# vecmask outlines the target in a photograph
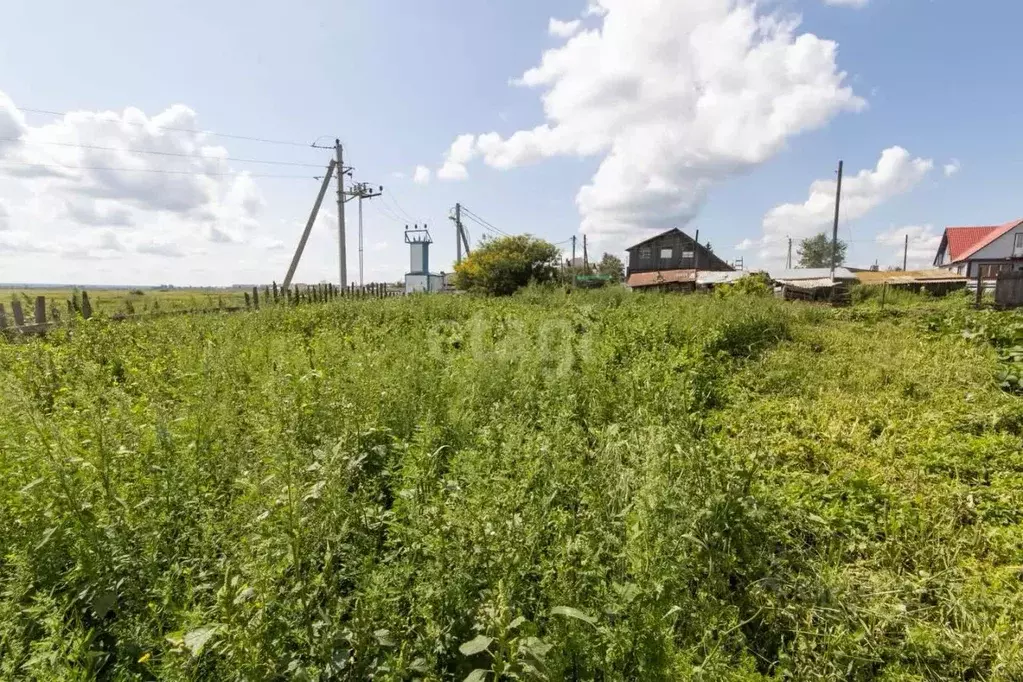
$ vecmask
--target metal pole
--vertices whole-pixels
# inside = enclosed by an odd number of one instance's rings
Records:
[[[360,285],[364,285],[364,265],[363,254],[364,250],[363,239],[363,194],[360,192],[358,199],[358,217],[359,223],[358,227],[359,249],[359,277]]]
[[[286,291],[290,286],[292,280],[305,247],[314,223],[328,187],[332,178],[333,172],[336,162],[332,159],[327,168],[324,179],[318,194],[311,213],[297,247],[283,283],[283,287]]]
[[[834,218],[831,263],[831,279],[834,280],[837,262],[837,239],[839,223],[840,206],[842,182],[843,170],[843,161],[840,160],[838,168],[838,177]]]
[[[903,271],[907,271],[908,255],[908,240],[909,238],[908,233],[905,235],[904,252],[903,267]]]
[[[344,201],[344,183],[345,169],[343,163],[343,147],[337,138],[335,142],[337,175],[338,183],[337,196],[339,240],[339,276],[341,285],[345,285],[347,281],[346,250],[346,233]]]

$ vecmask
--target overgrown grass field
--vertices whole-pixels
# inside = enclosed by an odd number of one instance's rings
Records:
[[[1015,344],[1023,344],[1021,314],[968,311],[965,299],[838,311],[759,298],[529,291],[511,298],[433,297],[353,301],[227,315],[163,318],[142,322],[85,321],[41,339],[0,343],[0,678],[41,680],[769,680],[1020,680],[1023,674],[1023,403],[1012,380]]]

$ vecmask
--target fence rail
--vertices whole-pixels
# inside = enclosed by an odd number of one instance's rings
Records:
[[[386,298],[404,296],[404,292],[390,288],[386,284],[352,285],[345,287],[329,284],[298,286],[286,289],[280,287],[275,283],[261,287],[255,286],[249,291],[243,292],[244,305],[219,305],[215,307],[148,312],[136,314],[131,312],[118,312],[109,316],[112,320],[146,319],[164,316],[218,312],[223,313],[258,310],[262,307],[294,306],[315,303],[323,303],[343,298]],[[45,296],[35,296],[32,320],[26,319],[25,310],[20,300],[14,299],[10,302],[10,317],[4,304],[0,302],[0,334],[41,334],[75,319],[91,319],[95,313],[87,290],[82,290],[80,294],[66,300],[66,312],[62,312],[57,300],[52,298],[48,309]]]

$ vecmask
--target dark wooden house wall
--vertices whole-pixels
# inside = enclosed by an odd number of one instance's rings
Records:
[[[710,271],[729,271],[734,269],[703,246],[696,244],[692,238],[682,232],[674,231],[659,236],[628,249],[629,256],[628,273],[683,269],[694,269],[698,263],[694,257],[683,258],[683,252],[690,251],[698,255],[699,269]],[[671,248],[671,258],[661,259],[661,250]],[[644,254],[649,254],[649,258],[642,258]]]

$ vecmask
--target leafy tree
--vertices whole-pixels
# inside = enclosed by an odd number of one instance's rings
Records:
[[[605,253],[596,268],[598,274],[610,276],[613,282],[618,283],[624,280],[625,268],[622,260],[618,257],[609,253]]]
[[[527,235],[518,235],[491,239],[485,238],[479,247],[472,251],[471,255],[455,266],[454,285],[458,288],[466,291],[496,295],[509,295],[531,282],[542,283],[554,281],[557,275],[557,267],[560,256],[558,249],[546,241]]]
[[[818,268],[831,267],[832,249],[831,240],[823,233],[802,240],[798,248],[799,266],[805,268]],[[847,244],[838,239],[836,252],[835,265],[840,266],[846,261]]]

